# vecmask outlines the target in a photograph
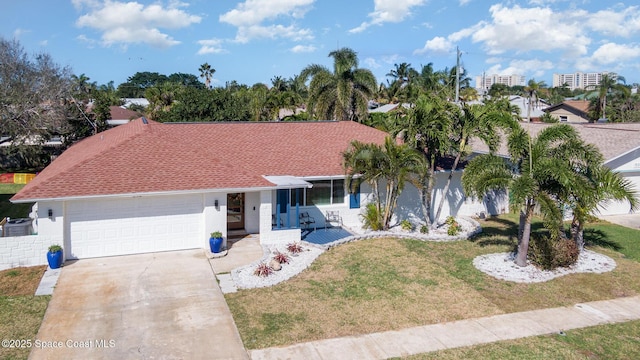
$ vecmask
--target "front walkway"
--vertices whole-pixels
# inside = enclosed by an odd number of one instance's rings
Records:
[[[544,309],[479,318],[410,328],[401,330],[307,342],[284,347],[276,347],[249,351],[250,359],[290,359],[319,360],[342,359],[383,359],[406,356],[452,348],[462,347],[526,337],[549,334],[585,327],[640,319],[640,296],[578,304],[571,307]]]

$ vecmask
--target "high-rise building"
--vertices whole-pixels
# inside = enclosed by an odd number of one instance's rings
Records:
[[[507,86],[525,86],[525,77],[517,74],[507,75],[491,74],[493,75],[483,75],[481,76],[476,76],[476,84],[475,88],[480,91],[488,91],[493,84],[503,84]]]
[[[601,81],[603,75],[608,74],[608,72],[592,73],[575,72],[575,73],[560,74],[554,73],[553,76],[553,87],[561,87],[565,83],[570,90],[579,89],[585,89],[589,87],[594,87],[599,85]]]

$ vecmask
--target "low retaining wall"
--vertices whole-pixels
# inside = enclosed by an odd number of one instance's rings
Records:
[[[10,269],[16,267],[43,265],[47,265],[46,253],[51,242],[44,239],[37,235],[27,235],[29,236],[6,237],[0,237],[0,270]]]

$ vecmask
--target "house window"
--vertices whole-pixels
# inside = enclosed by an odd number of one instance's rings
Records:
[[[561,122],[566,122],[568,121],[568,117],[566,116],[561,116],[563,115],[559,116]]]
[[[345,204],[345,196],[344,179],[335,179],[333,180],[319,180],[307,181],[313,185],[313,188],[303,189],[291,189],[291,205],[294,206],[298,200],[300,206],[328,205],[335,204]]]

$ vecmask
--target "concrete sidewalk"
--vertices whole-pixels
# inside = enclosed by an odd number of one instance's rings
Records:
[[[578,304],[570,307],[554,308],[507,314],[417,327],[394,331],[301,343],[286,347],[268,348],[248,351],[251,359],[303,359],[307,360],[322,359],[383,359],[406,356],[434,351],[554,333],[597,325],[622,322],[640,319],[640,296]]]

